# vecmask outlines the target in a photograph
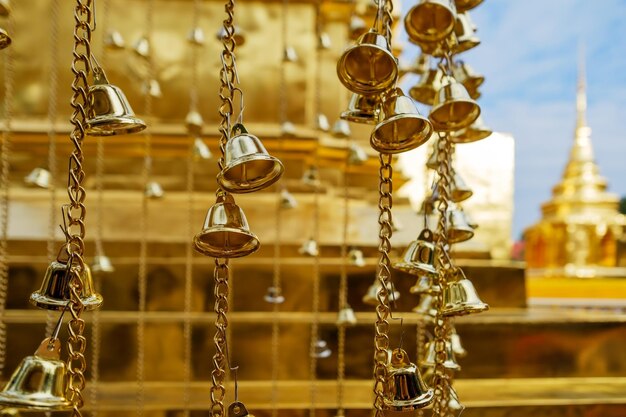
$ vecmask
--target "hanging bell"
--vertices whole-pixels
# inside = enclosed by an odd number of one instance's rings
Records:
[[[437,168],[439,163],[438,158],[438,140],[436,140],[433,144],[433,150],[430,155],[426,162],[426,167],[432,170],[436,170]]]
[[[108,30],[104,40],[104,44],[106,48],[114,50],[122,50],[125,46],[125,41],[123,37],[119,31],[112,29]]]
[[[413,101],[410,97],[405,96],[400,88],[396,88],[383,96],[382,103],[382,110],[380,116],[380,121],[373,130],[370,139],[371,147],[381,153],[388,153],[392,154],[399,153],[411,150],[425,143],[430,137],[433,131],[433,128],[429,120],[425,116],[420,115]]]
[[[144,35],[137,40],[133,46],[133,52],[137,55],[142,58],[146,58],[147,59],[150,55],[151,50],[149,41]]]
[[[376,279],[374,283],[368,288],[367,292],[362,299],[363,303],[370,305],[377,305],[378,301],[377,297],[378,293],[382,288],[377,279]],[[389,300],[398,300],[400,297],[400,292],[396,291],[392,283],[388,282],[387,286],[387,290],[389,294]]]
[[[348,305],[347,305],[338,312],[337,325],[342,326],[351,326],[356,325],[357,321],[356,316],[352,308]]]
[[[484,83],[485,77],[475,72],[469,64],[461,62],[459,64],[453,67],[453,72],[454,78],[460,82],[465,87],[472,98],[476,95],[480,86]]]
[[[291,209],[296,208],[298,204],[296,199],[295,198],[287,189],[283,188],[281,191],[280,198],[280,208],[285,209]]]
[[[162,93],[161,89],[160,84],[157,79],[150,79],[152,80],[148,80],[143,84],[142,89],[142,93],[145,95],[149,95],[154,98],[158,98],[162,97]]]
[[[456,170],[453,170],[452,175],[452,180],[450,186],[450,197],[453,202],[458,203],[464,201],[468,199],[473,195],[473,191],[466,185],[464,181],[460,175]]]
[[[454,49],[454,53],[457,54],[467,51],[479,45],[481,41],[475,34],[476,28],[471,19],[469,13],[466,12],[462,13],[458,13],[455,25],[455,32],[457,40],[457,43]]]
[[[457,413],[455,414],[458,415],[460,414],[458,413],[465,409],[465,406],[461,403],[460,402],[458,398],[458,396],[455,392],[455,394],[451,394],[449,399],[448,402],[448,409]],[[452,387],[451,390],[453,391]]]
[[[378,119],[379,109],[378,107],[379,103],[377,96],[367,96],[354,93],[351,97],[348,107],[348,109],[341,113],[341,118],[351,122],[365,124],[376,124]]]
[[[201,46],[205,44],[205,38],[204,31],[199,27],[193,27],[189,32],[187,38],[188,42],[192,45],[199,46]]]
[[[451,326],[450,337],[450,341],[452,349],[456,357],[462,358],[466,356],[467,352],[462,345],[461,339],[454,326]]]
[[[320,113],[317,115],[316,122],[316,128],[321,131],[326,132],[330,131],[330,124],[325,114]]]
[[[427,73],[430,69],[430,56],[421,52],[416,59],[414,63],[407,71],[414,74],[421,75]]]
[[[341,119],[337,119],[333,125],[331,133],[333,137],[341,139],[345,139],[351,137],[351,130],[349,124],[346,120],[339,118]]]
[[[30,303],[41,309],[54,310],[63,310],[67,305],[71,298],[70,291],[70,283],[72,275],[68,270],[68,264],[57,260],[51,263],[47,269],[40,289],[32,293],[29,298]],[[86,311],[94,310],[102,305],[103,300],[101,295],[95,292],[90,269],[85,263],[82,275],[82,281],[83,287],[81,297],[81,301]],[[71,269],[76,270],[79,269],[75,264]]]
[[[145,185],[144,194],[147,198],[152,199],[159,199],[163,197],[165,193],[160,183],[159,183],[155,181],[150,181]]]
[[[52,176],[49,170],[43,168],[37,167],[32,170],[24,179],[24,183],[30,186],[34,186],[47,189],[50,188],[52,180]]]
[[[310,238],[306,241],[305,241],[299,249],[298,252],[302,255],[313,257],[315,257],[319,255],[319,247],[317,241],[312,238]]]
[[[302,177],[302,182],[306,185],[315,188],[321,185],[318,168],[314,166],[311,166],[305,170]]]
[[[423,73],[418,83],[409,90],[409,95],[418,102],[429,105],[433,104],[436,95],[441,86],[443,75],[442,71],[438,68],[434,69],[430,69]]]
[[[4,388],[0,393],[0,406],[11,408],[34,411],[57,411],[70,410],[73,405],[65,396],[66,386],[66,363],[60,359],[61,342],[57,339],[46,338],[41,343],[34,355],[25,357],[9,379]]]
[[[325,50],[330,49],[331,45],[332,47],[332,42],[331,38],[327,32],[322,32],[319,34],[318,41],[318,49],[322,49]]]
[[[355,266],[360,267],[364,267],[366,263],[365,260],[363,253],[361,250],[355,247],[351,247],[348,253],[348,256],[349,264]]]
[[[260,245],[258,238],[250,230],[243,210],[236,204],[231,194],[220,194],[216,202],[207,212],[202,231],[195,235],[193,241],[195,249],[200,253],[216,258],[234,258],[248,255],[256,251]]]
[[[187,114],[185,118],[185,124],[188,134],[192,136],[202,136],[202,130],[204,121],[200,113],[196,110],[192,108]]]
[[[368,157],[367,152],[361,146],[354,142],[351,142],[348,149],[347,163],[350,165],[361,165],[368,161]]]
[[[454,29],[456,17],[456,9],[453,0],[421,0],[418,4],[414,6],[408,11],[404,21],[406,31],[409,39],[415,43],[432,43],[440,41],[446,38]]]
[[[399,74],[397,61],[392,53],[386,38],[375,31],[371,30],[361,36],[355,45],[348,48],[342,55],[337,64],[337,73],[340,81],[346,88],[354,93],[366,95],[377,95],[391,88],[395,85]]]
[[[230,404],[228,408],[228,417],[254,417],[253,415],[249,413],[244,404],[236,400],[236,401]]]
[[[298,60],[298,55],[294,47],[289,45],[284,48],[283,55],[283,62],[297,62]]]
[[[217,177],[218,182],[227,191],[235,193],[245,193],[257,191],[266,188],[279,180],[284,170],[282,163],[276,158],[270,155],[257,137],[248,133],[243,124],[237,124],[231,129],[236,135],[227,142],[224,153],[224,167]]]
[[[440,292],[440,287],[435,285],[432,279],[432,276],[428,275],[422,275],[418,277],[415,285],[410,288],[410,293],[419,295],[424,294],[432,294]]]
[[[328,346],[326,341],[324,340],[319,339],[315,341],[313,352],[311,352],[311,357],[318,358],[318,359],[322,358],[327,358],[331,356],[332,352],[330,348]]]
[[[433,401],[434,395],[434,390],[426,386],[416,365],[410,362],[408,355],[402,348],[393,349],[390,362],[387,368],[388,379],[387,380],[387,390],[388,396],[384,396],[384,404],[393,412],[414,410],[425,407]]]
[[[391,231],[395,233],[401,231],[404,227],[403,223],[399,220],[397,216],[391,219]]]
[[[264,301],[271,304],[281,304],[285,301],[285,297],[282,294],[281,289],[277,287],[272,286],[268,288],[267,292],[264,296]]]
[[[438,311],[434,307],[434,297],[430,294],[422,294],[420,298],[419,304],[413,310],[421,320],[429,322],[434,322]]]
[[[285,137],[295,137],[297,132],[296,128],[294,124],[288,121],[286,121],[281,124],[281,135]]]
[[[447,211],[448,221],[448,239],[449,243],[458,243],[466,241],[470,239],[474,236],[474,228],[470,226],[470,225],[463,210],[454,204],[450,204]]]
[[[9,16],[11,12],[11,8],[10,1],[8,0],[0,0],[0,17],[7,17]]]
[[[447,369],[455,371],[459,371],[461,368],[459,364],[456,361],[451,345],[450,341],[446,340],[445,345],[444,351],[446,356],[443,366]],[[436,341],[431,341],[426,344],[425,350],[426,352],[425,358],[419,364],[425,367],[435,367],[436,349],[435,351]]]
[[[458,131],[453,132],[450,137],[450,142],[457,144],[469,143],[484,139],[488,137],[492,134],[492,130],[485,125],[480,115],[470,126],[465,129]]]
[[[94,71],[94,84],[90,86],[89,93],[92,98],[92,104],[87,121],[87,126],[86,133],[90,135],[99,136],[106,136],[135,133],[140,131],[146,128],[146,124],[140,119],[136,117],[122,90],[115,86],[110,84],[101,69]]]
[[[12,40],[7,31],[2,28],[0,28],[0,50],[4,49],[11,45],[12,41]]]
[[[432,274],[436,274],[437,270],[435,266],[436,252],[436,247],[434,243],[434,233],[429,229],[423,229],[417,239],[411,242],[405,251],[401,260],[394,263],[392,267],[414,275]]]
[[[100,272],[107,273],[111,273],[115,271],[115,269],[109,257],[103,254],[94,256],[91,268],[92,271],[97,273]]]
[[[349,39],[356,40],[366,33],[367,33],[368,29],[365,21],[360,17],[352,14],[349,25]]]
[[[234,31],[232,39],[234,40],[236,45],[241,46],[245,44],[245,36],[243,32],[239,26],[234,26]],[[219,41],[223,41],[223,40],[226,36],[226,31],[224,27],[222,26],[218,31],[216,35],[216,36]]]
[[[443,301],[442,314],[446,316],[456,316],[482,312],[488,310],[489,306],[480,299],[471,281],[461,274],[455,281],[449,283],[443,290]]]
[[[193,155],[195,159],[208,160],[212,157],[212,154],[209,147],[206,144],[200,137],[195,137],[193,144]]]
[[[435,129],[441,131],[453,131],[462,129],[471,125],[480,114],[480,108],[476,102],[470,97],[465,87],[456,81],[453,77],[448,76],[444,78],[443,85],[436,95],[429,117]]]
[[[458,12],[461,13],[467,11],[476,7],[481,4],[484,0],[455,0],[456,7]]]

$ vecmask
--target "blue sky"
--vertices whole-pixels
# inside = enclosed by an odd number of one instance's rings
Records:
[[[515,205],[513,237],[517,238],[523,229],[540,219],[540,204],[549,199],[552,186],[559,181],[572,143],[575,123],[575,103],[578,51],[579,42],[584,44],[587,67],[588,122],[591,128],[596,160],[600,167],[601,174],[609,180],[609,190],[621,196],[626,195],[626,16],[626,0],[487,0],[472,11],[471,16],[478,29],[481,45],[459,56],[486,77],[479,102],[485,122],[495,130],[512,133],[516,139],[515,176]],[[417,47],[411,47],[407,42],[406,54],[410,56],[416,53]],[[485,154],[485,164],[490,158]]]

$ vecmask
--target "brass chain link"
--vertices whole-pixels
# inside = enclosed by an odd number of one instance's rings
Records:
[[[224,401],[226,390],[224,381],[228,364],[227,337],[226,333],[228,325],[228,320],[227,316],[228,310],[229,274],[228,259],[215,259],[214,277],[215,285],[214,290],[215,302],[214,311],[216,314],[215,327],[216,325],[216,332],[214,336],[215,352],[213,359],[214,368],[211,374],[212,384],[210,391],[211,403],[211,417],[224,417],[225,406]]]
[[[392,223],[392,179],[393,169],[391,164],[393,155],[387,154],[379,154],[380,163],[379,174],[379,215],[378,219],[379,227],[379,259],[377,271],[377,277],[380,287],[377,297],[375,332],[374,379],[374,397],[375,417],[384,417],[384,406],[385,387],[388,376],[387,363],[389,344],[389,319],[391,315],[389,288],[391,284],[391,264],[389,253],[391,249]]]
[[[347,159],[344,167],[343,180],[343,214],[342,237],[340,252],[340,271],[339,294],[338,307],[340,311],[348,307],[347,298],[348,292],[347,255],[349,220],[349,185],[348,166]],[[346,328],[346,324],[338,324],[338,345],[337,374],[337,417],[345,416],[344,401],[345,361],[345,350]]]
[[[93,25],[92,0],[77,0],[74,15],[75,20],[72,71],[73,75],[71,104],[73,111],[70,120],[73,128],[70,134],[70,139],[74,146],[69,162],[68,193],[70,202],[68,206],[65,250],[69,258],[68,262],[70,295],[69,309],[71,316],[68,326],[69,337],[67,343],[68,354],[67,365],[68,374],[66,396],[73,404],[72,417],[79,417],[84,403],[82,392],[85,386],[85,373],[87,366],[84,354],[87,342],[84,336],[85,322],[81,317],[84,307],[81,298],[83,287],[83,274],[86,268],[83,256],[84,252],[85,222],[86,208],[84,204],[86,193],[83,183],[85,175],[83,168],[84,157],[82,148],[85,132],[87,113],[90,106],[90,101],[88,76],[90,72],[91,42],[91,29]]]
[[[321,275],[320,272],[320,264],[321,248],[319,247],[320,235],[320,205],[319,200],[320,186],[316,184],[313,195],[313,229],[312,238],[318,245],[318,253],[314,255],[313,259],[312,278],[312,321],[310,331],[310,356],[309,360],[310,394],[310,404],[309,413],[310,417],[315,417],[317,405],[317,391],[318,387],[317,380],[317,365],[316,344],[319,339],[320,341],[319,328],[320,286]],[[319,154],[316,148],[315,153],[314,166],[317,172],[319,168]]]

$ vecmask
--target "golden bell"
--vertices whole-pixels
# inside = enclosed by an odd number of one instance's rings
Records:
[[[123,37],[119,31],[115,30],[108,30],[104,40],[104,44],[108,49],[117,50],[123,49],[125,46],[125,42]]]
[[[282,189],[281,191],[280,198],[280,207],[283,209],[291,209],[296,208],[298,204],[297,201],[293,195],[286,189]]]
[[[467,11],[476,7],[481,4],[484,0],[455,0],[456,8],[459,13]]]
[[[70,300],[70,282],[72,275],[68,270],[68,264],[57,261],[52,262],[47,269],[40,289],[32,293],[29,302],[39,308],[51,310],[63,310]],[[101,295],[95,292],[90,268],[85,264],[82,276],[83,289],[82,287],[81,301],[86,311],[97,309],[102,304],[103,300]],[[75,264],[72,269],[79,269]]]
[[[211,158],[212,156],[210,149],[203,140],[199,137],[195,137],[193,144],[193,155],[195,159],[207,160]]]
[[[391,88],[395,85],[399,74],[397,62],[385,37],[372,30],[359,37],[356,44],[348,48],[342,55],[337,64],[337,73],[340,81],[346,88],[354,93],[366,95],[374,95],[379,94]]]
[[[32,170],[24,179],[24,183],[30,186],[34,186],[47,189],[51,187],[52,176],[49,170],[43,168],[37,167]]]
[[[0,16],[3,17],[7,17],[10,15],[11,11],[10,1],[8,0],[0,0]]]
[[[401,223],[397,216],[391,219],[391,229],[393,233],[401,231],[404,227],[403,223]]]
[[[422,53],[432,56],[434,58],[442,58],[451,52],[455,50],[458,44],[457,37],[453,30],[448,36],[441,40],[436,42],[415,42],[420,48]]]
[[[480,108],[476,102],[470,97],[465,87],[450,76],[444,77],[442,88],[438,91],[429,116],[434,128],[439,131],[452,131],[465,128],[472,124],[480,114]]]
[[[426,162],[426,166],[430,169],[435,170],[437,169],[439,163],[438,158],[438,141],[435,141],[433,148],[433,150]]]
[[[356,123],[367,124],[376,124],[378,120],[379,108],[379,102],[377,96],[367,96],[354,93],[351,97],[347,110],[341,113],[341,117],[342,119]]]
[[[101,255],[96,255],[93,260],[91,268],[92,272],[98,272],[111,273],[115,271],[115,269],[109,257],[103,254]]]
[[[106,136],[135,133],[140,131],[146,128],[146,124],[140,119],[136,117],[122,90],[113,85],[109,84],[103,73],[95,77],[94,84],[90,86],[89,93],[93,100],[93,104],[90,110],[87,125],[86,133],[90,135],[99,136]]]
[[[237,134],[226,143],[224,154],[224,167],[217,177],[218,182],[225,190],[235,193],[245,193],[257,191],[266,188],[279,180],[284,170],[283,164],[276,158],[270,155],[257,137],[248,133],[243,124],[236,124],[232,130]]]
[[[415,285],[410,288],[410,294],[432,294],[436,293],[440,291],[440,287],[434,285],[431,275],[422,275],[418,277]]]
[[[236,400],[234,401],[236,402],[231,403],[228,408],[228,417],[254,417],[253,415],[249,413],[244,404]]]
[[[196,110],[192,108],[187,114],[185,118],[185,124],[188,134],[194,136],[202,136],[202,130],[204,121],[200,113]]]
[[[234,39],[236,46],[241,46],[245,44],[245,40],[246,40],[245,36],[243,32],[239,26],[234,26],[233,41]],[[219,41],[222,41],[225,36],[226,36],[226,32],[223,26],[218,30],[216,36]]]
[[[319,339],[315,341],[313,353],[312,351],[311,355],[312,357],[317,358],[327,358],[331,356],[332,352],[330,348],[328,346],[326,341],[324,340]]]
[[[150,55],[151,50],[149,40],[144,36],[143,36],[137,40],[133,46],[133,52],[137,55],[142,58],[148,58]]]
[[[368,161],[368,155],[364,148],[356,143],[352,142],[349,146],[348,150],[347,163],[351,165],[361,165]]]
[[[160,183],[159,183],[155,181],[150,181],[145,185],[144,194],[147,198],[152,199],[159,199],[163,197],[165,193]]]
[[[470,239],[474,236],[474,228],[469,223],[463,210],[452,203],[448,209],[447,213],[448,219],[448,241],[451,243],[458,243],[466,241]]]
[[[288,121],[286,121],[281,124],[281,135],[287,137],[292,137],[296,136],[297,132],[297,131],[294,124]]]
[[[457,44],[454,49],[454,53],[457,54],[467,51],[479,45],[481,41],[475,34],[476,30],[475,26],[472,22],[469,13],[463,12],[465,13],[459,13],[458,12],[454,30],[457,38]]]
[[[407,411],[414,410],[425,407],[433,401],[434,391],[426,386],[416,365],[410,362],[408,355],[403,349],[399,348],[392,351],[390,363],[387,367],[388,375],[386,391],[389,395],[384,397],[384,404],[392,411]]]
[[[11,45],[12,41],[7,31],[1,28],[0,29],[0,50],[4,49]]]
[[[365,21],[361,18],[359,16],[353,15],[350,20],[349,29],[349,35],[350,39],[355,40],[359,38],[366,33],[368,29]]]
[[[290,46],[286,46],[284,49],[283,54],[283,61],[286,62],[297,62],[298,60],[298,55],[294,47]]]
[[[388,153],[392,154],[404,152],[415,148],[421,145],[427,141],[432,133],[433,128],[429,120],[425,117],[420,115],[413,101],[410,97],[405,96],[400,88],[396,88],[389,93],[383,96],[382,107],[382,111],[380,117],[381,121],[376,126],[373,130],[370,139],[371,147],[381,153]]]
[[[147,94],[151,96],[151,97],[158,98],[162,97],[162,93],[161,89],[160,84],[157,79],[150,79],[152,80],[147,80],[142,86],[142,92],[144,95]]]
[[[214,205],[208,211],[204,223],[202,231],[195,235],[193,241],[196,251],[205,255],[217,258],[234,258],[248,255],[258,250],[260,244],[258,238],[250,230],[243,210],[236,204],[231,194],[221,194]]]
[[[473,191],[467,186],[462,178],[459,173],[455,170],[453,170],[452,180],[450,186],[450,197],[453,202],[458,203],[464,201],[468,199],[473,195]]]
[[[312,238],[310,238],[302,244],[298,251],[301,254],[306,256],[315,257],[319,255],[319,247],[317,241]]]
[[[450,339],[451,346],[454,353],[456,357],[460,357],[461,358],[466,356],[467,352],[462,345],[461,339],[454,326],[451,326]]]
[[[474,98],[474,94],[477,92],[479,87],[484,83],[485,77],[475,72],[469,64],[461,62],[459,64],[453,67],[453,72],[454,78],[460,82],[465,87],[472,98]]]
[[[416,59],[412,66],[408,67],[406,71],[414,74],[421,75],[427,73],[430,69],[430,56],[421,52]]]
[[[328,49],[332,46],[332,42],[331,38],[328,33],[324,32],[319,33],[318,42],[318,48],[321,49]]]
[[[360,249],[353,247],[348,251],[348,256],[349,264],[354,266],[361,267],[365,266],[366,263],[364,257],[363,253]]]
[[[437,310],[433,306],[434,301],[435,301],[433,296],[429,294],[422,294],[420,298],[419,304],[413,310],[418,316],[422,320],[429,322],[434,322],[437,314]]]
[[[460,402],[457,395],[455,393],[454,395],[450,395],[450,397],[448,401],[448,409],[453,411],[458,412],[465,409],[465,406],[462,404]]]
[[[192,45],[199,46],[201,46],[205,44],[205,38],[204,31],[199,27],[195,27],[190,30],[187,37],[187,41]]]
[[[339,118],[341,119],[337,119],[333,125],[331,133],[333,137],[344,139],[351,137],[351,130],[349,124],[346,120]]]
[[[394,268],[416,275],[431,274],[436,274],[437,270],[435,266],[436,252],[436,247],[434,243],[434,235],[432,231],[428,229],[424,229],[416,240],[411,242],[404,252],[401,260],[393,263]]]
[[[305,170],[302,177],[302,182],[306,185],[312,187],[319,187],[321,184],[318,168],[314,166],[311,166]]]
[[[432,43],[440,41],[447,37],[454,29],[456,16],[456,9],[453,0],[421,0],[418,4],[414,6],[408,11],[404,21],[406,31],[410,40],[416,43]]]
[[[446,356],[443,366],[447,369],[457,371],[461,369],[460,365],[456,361],[451,345],[450,341],[446,340],[444,349]],[[426,352],[425,358],[419,364],[425,367],[435,367],[435,360],[436,354],[435,347],[436,343],[433,341],[431,341],[426,344],[425,350]]]
[[[471,281],[463,276],[461,278],[448,284],[443,290],[443,301],[442,314],[448,316],[455,316],[464,315],[472,313],[479,313],[488,310],[489,306],[480,299]]]
[[[34,355],[25,357],[9,379],[4,388],[0,393],[0,406],[25,410],[40,411],[57,411],[70,410],[73,405],[65,396],[66,386],[66,366],[64,361],[60,360],[61,345],[59,340],[46,338],[40,345]]]
[[[316,122],[316,128],[321,131],[326,132],[330,131],[330,124],[325,114],[320,113],[317,115]]]
[[[378,293],[382,287],[376,278],[374,283],[369,287],[367,292],[362,299],[363,303],[370,305],[377,305],[378,301],[377,297]],[[400,299],[400,292],[395,290],[391,282],[388,282],[387,286],[387,290],[389,294],[389,301]]]
[[[474,123],[465,129],[459,131],[453,132],[450,138],[450,142],[457,144],[469,143],[484,139],[488,137],[493,133],[492,130],[485,125],[481,117],[479,116]]]
[[[430,69],[423,73],[418,83],[409,90],[409,95],[418,102],[429,105],[433,104],[435,97],[441,86],[443,76],[443,72],[438,68],[434,69]]]
[[[264,296],[264,300],[268,303],[273,304],[280,304],[284,302],[285,298],[282,294],[281,289],[277,287],[272,286],[268,288],[267,292]]]
[[[354,326],[357,322],[356,316],[352,308],[348,305],[343,308],[338,312],[337,325],[342,326]]]

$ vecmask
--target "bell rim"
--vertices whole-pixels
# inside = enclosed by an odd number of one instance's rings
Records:
[[[364,44],[356,43],[345,50],[341,56],[337,63],[336,71],[340,82],[350,91],[357,94],[369,96],[380,94],[390,89],[396,82],[399,76],[399,71],[396,58],[395,57],[390,50],[381,47],[375,44]],[[356,82],[351,82],[352,80],[343,69],[345,66],[345,62],[349,54],[359,47],[371,48],[382,52],[394,62],[392,74],[388,81],[374,87],[369,86],[365,87],[360,87],[364,84]],[[371,32],[366,32],[365,35]]]
[[[458,303],[451,306],[445,305],[442,309],[441,314],[445,316],[459,316],[466,315],[483,312],[489,310],[489,305],[481,301],[481,304],[473,303],[472,304],[466,303]]]
[[[440,42],[448,37],[454,30],[456,19],[452,13],[450,21],[444,35],[439,34],[435,37],[431,36],[425,36],[421,34],[416,30],[411,22],[410,16],[412,11],[420,7],[421,6],[420,2],[409,9],[406,14],[404,20],[404,24],[406,33],[410,41],[419,45],[419,43],[427,43],[431,44]],[[445,6],[439,6],[440,8],[445,9]]]
[[[70,300],[64,300],[54,299],[41,294],[39,290],[32,293],[29,298],[29,302],[36,307],[41,309],[57,311],[64,310]],[[101,294],[95,293],[87,297],[81,297],[81,301],[85,310],[88,311],[94,310],[100,307],[103,303],[103,298]]]
[[[459,54],[465,52],[466,52],[480,45],[481,41],[478,37],[474,36],[473,35],[470,39],[459,41],[457,45],[453,48],[455,52],[455,54]]]
[[[272,185],[280,179],[284,171],[284,166],[280,160],[272,155],[255,154],[253,155],[248,155],[237,159],[237,165],[232,161],[221,170],[217,177],[217,179],[221,186],[227,191],[240,194],[258,191],[268,187]],[[249,183],[249,186],[238,186],[235,181],[229,180],[225,178],[225,173],[240,164],[253,160],[260,161],[258,160],[269,161],[274,163],[269,177],[264,177],[263,180],[259,180]]]
[[[347,110],[341,113],[340,118],[347,121],[355,123],[375,125],[377,122],[377,115],[374,113],[370,113],[362,111],[355,111]]]
[[[13,407],[13,409],[17,405],[28,410],[45,411],[60,411],[72,409],[72,402],[66,399],[64,401],[62,397],[50,397],[50,401],[46,401],[41,399],[38,400],[28,399],[29,396],[19,395],[12,395],[7,392],[0,392],[0,405],[4,405],[8,408]]]
[[[110,136],[130,134],[137,133],[144,130],[147,126],[144,121],[134,116],[114,117],[97,116],[88,120],[87,121],[87,126],[86,133],[91,136]],[[112,121],[119,124],[128,126],[122,129],[114,129],[102,130],[98,127],[111,123]]]
[[[370,144],[372,148],[379,152],[384,153],[394,154],[406,152],[414,149],[426,143],[431,137],[433,130],[433,126],[429,119],[419,114],[398,114],[382,121],[375,126],[370,136]],[[418,119],[425,122],[427,126],[430,126],[426,134],[422,134],[420,139],[413,139],[402,142],[403,144],[407,144],[410,146],[404,146],[401,148],[387,148],[380,146],[383,142],[378,138],[376,134],[378,131],[385,123],[394,122],[403,119]]]
[[[481,114],[480,106],[472,99],[463,99],[459,100],[456,100],[455,103],[464,103],[471,104],[473,108],[464,119],[453,122],[448,121],[446,122],[437,120],[437,116],[440,112],[444,113],[448,113],[447,111],[443,111],[445,103],[441,103],[432,108],[428,118],[430,119],[434,129],[444,131],[451,131],[460,130],[471,126]]]
[[[399,408],[410,407],[421,408],[425,407],[431,403],[434,397],[434,389],[428,388],[426,392],[419,396],[409,400],[399,401],[393,401],[386,398],[384,400],[385,405],[389,407],[393,411],[410,411],[408,410],[396,410]]]
[[[434,102],[437,92],[435,88],[431,90],[424,87],[413,86],[409,90],[409,96],[420,103],[432,106]],[[432,98],[428,100],[424,100],[427,91],[432,91]],[[423,94],[414,93],[414,91],[418,91]]]
[[[460,232],[457,237],[453,237],[456,236],[450,233],[448,236],[448,242],[452,244],[461,243],[472,239],[473,238],[475,233],[472,231],[463,230],[465,231]]]
[[[217,248],[204,243],[200,239],[211,232],[211,228],[205,229],[196,234],[193,239],[194,249],[198,252],[206,256],[217,258],[237,258],[246,256],[255,252],[260,248],[260,242],[258,238],[254,233],[231,227],[221,227],[221,231],[236,233],[244,235],[251,239],[239,249],[230,251],[228,253],[224,253],[224,248],[222,247]]]
[[[392,263],[392,268],[400,270],[406,272],[412,275],[416,275],[420,276],[424,274],[424,273],[434,275],[438,274],[436,268],[432,266],[429,268],[421,268],[410,262],[409,262],[403,260]]]
[[[466,130],[450,136],[450,140],[452,143],[459,144],[471,143],[485,139],[489,137],[494,132],[489,129],[475,129],[467,128]]]
[[[464,3],[454,1],[457,6],[457,13],[462,13],[473,9],[483,3],[483,0],[468,0]]]
[[[472,197],[473,195],[473,191],[469,190],[465,190],[463,191],[451,192],[451,200],[456,203],[459,203],[464,201]]]

